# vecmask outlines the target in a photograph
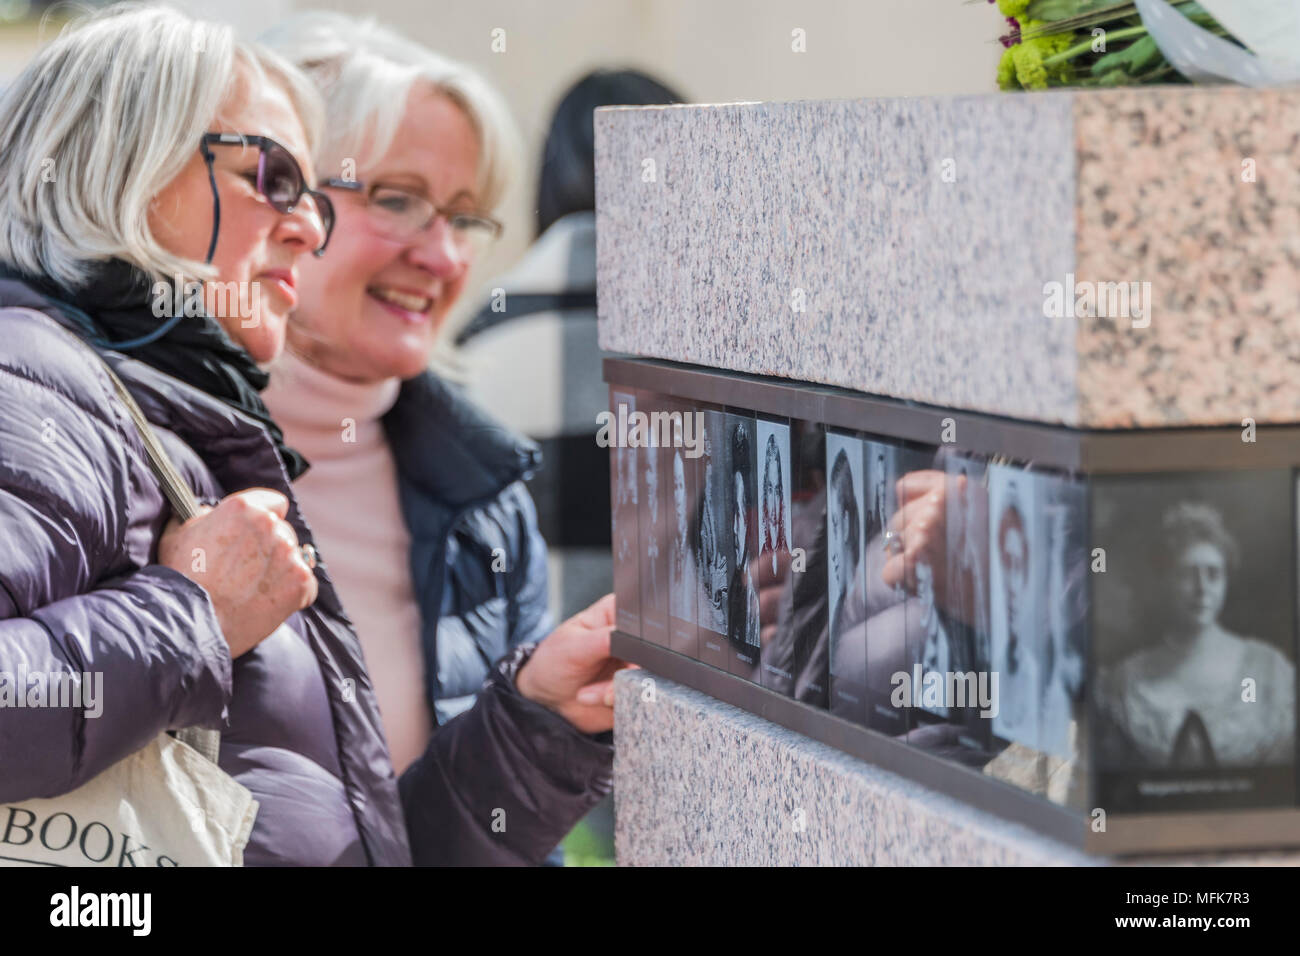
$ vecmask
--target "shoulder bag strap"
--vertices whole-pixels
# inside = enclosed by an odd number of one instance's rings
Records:
[[[126,408],[143,444],[149,464],[172,508],[181,521],[186,521],[200,513],[200,506],[194,494],[168,455],[151,424],[128,389],[102,355],[72,332],[61,327],[74,341],[92,355],[108,375],[117,396]],[[220,731],[197,727],[190,727],[175,731],[175,737],[193,748],[215,764],[218,760],[220,743]]]

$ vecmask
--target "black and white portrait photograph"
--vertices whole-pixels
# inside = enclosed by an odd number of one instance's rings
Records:
[[[730,644],[729,668],[733,674],[757,683],[760,679],[759,562],[759,511],[757,491],[756,424],[754,414],[729,412],[726,419],[730,472],[728,484],[729,509],[731,520],[732,572],[728,588],[728,636]]]
[[[867,496],[865,520],[866,533],[870,539],[884,534],[898,507],[897,486],[899,475],[897,459],[897,446],[881,441],[867,440],[864,445]]]
[[[924,692],[927,686],[947,688],[949,673],[969,671],[971,658],[967,633],[952,612],[945,539],[936,539],[937,547],[918,548],[916,543],[922,531],[943,522],[947,512],[942,497],[946,482],[942,461],[936,461],[936,450],[899,445],[887,449],[885,473],[898,476],[892,488],[898,507],[887,519],[882,544],[885,557],[879,584],[891,582],[901,564],[903,591],[909,592],[903,608],[908,671],[922,680],[913,682],[910,718],[912,725],[957,717],[956,708],[938,694]],[[873,614],[868,627],[868,642],[882,652],[897,641],[880,632],[889,627],[897,628],[897,613]],[[925,739],[932,748],[940,745],[940,734],[908,736],[914,743]],[[873,481],[870,464],[881,457],[882,449],[868,449],[868,485]],[[868,683],[874,686],[876,679],[870,672],[875,664],[874,654],[869,663]],[[875,581],[868,577],[869,600]],[[868,568],[872,552],[868,544]],[[903,548],[910,537],[911,547]]]
[[[1014,465],[990,465],[988,470],[990,561],[990,610],[992,671],[997,674],[998,706],[992,725],[995,736],[1035,750],[1039,749],[1039,716],[1043,659],[1046,652],[1046,609],[1047,557],[1042,526],[1044,516],[1039,482],[1027,471]]]
[[[756,424],[756,436],[759,453],[758,489],[759,501],[759,556],[757,567],[760,601],[761,684],[787,696],[793,688],[794,670],[786,648],[792,642],[778,638],[779,632],[791,624],[791,497],[792,463],[789,423],[759,417]]]
[[[733,524],[728,487],[733,479],[731,467],[726,414],[720,409],[707,409],[705,413],[704,452],[698,463],[701,480],[696,564],[699,583],[698,616],[699,660],[726,671],[729,667],[728,626],[728,592],[734,562]]]
[[[667,513],[663,506],[664,495],[660,469],[662,448],[657,447],[637,448],[640,575],[641,638],[657,644],[668,646],[668,556],[669,526]],[[662,410],[660,397],[650,392],[638,392],[638,410],[649,414]]]
[[[970,456],[950,455],[945,462],[946,479],[945,494],[947,550],[947,577],[950,587],[951,617],[955,626],[964,627],[970,634],[973,668],[987,671],[991,657],[989,629],[988,498],[985,461]]]
[[[1294,801],[1295,691],[1295,538],[1293,477],[1289,470],[1273,470],[1097,480],[1093,493],[1093,544],[1105,549],[1106,574],[1093,574],[1094,642],[1098,670],[1094,709],[1099,796],[1103,805],[1136,811],[1221,808],[1284,804]]]
[[[827,487],[827,573],[831,710],[839,716],[861,723],[865,718],[866,652],[866,611],[863,590],[864,577],[863,552],[866,538],[862,472],[863,454],[861,438],[829,431],[826,437]]]
[[[764,648],[764,659],[774,667],[794,674],[793,696],[799,701],[821,709],[829,707],[829,649],[828,616],[825,428],[819,423],[795,420],[791,424],[792,471],[791,528],[792,579],[788,623],[779,623],[775,636]],[[796,559],[803,570],[795,570]]]
[[[923,654],[922,626],[941,624],[934,615],[926,616],[916,593],[918,583],[914,559],[905,553],[903,528],[906,517],[902,512],[904,502],[900,494],[900,480],[909,473],[931,469],[932,453],[899,444],[870,439],[863,441],[863,468],[868,506],[865,518],[865,601],[867,612],[865,643],[865,676],[868,726],[890,736],[903,736],[921,711],[895,703],[893,675],[903,672],[912,675]],[[933,598],[933,576],[925,581],[930,594]]]
[[[640,591],[639,562],[637,449],[616,441],[612,451],[611,483],[612,487],[612,541],[617,628],[625,633],[635,636],[641,636],[639,595]],[[636,401],[634,393],[611,390],[611,410],[617,418],[621,406],[626,408],[629,415],[635,410]]]
[[[915,565],[917,610],[920,638],[917,656],[923,685],[935,674],[939,686],[946,686],[948,673],[968,671],[966,664],[959,652],[962,634],[950,624],[938,606],[934,570],[930,561],[918,560]],[[933,715],[944,718],[950,717],[947,701],[932,701],[919,694],[916,704]]]
[[[1087,540],[1087,492],[1083,481],[1075,476],[1044,473],[1036,473],[1042,484],[1047,563],[1047,644],[1041,678],[1042,696],[1040,707],[1040,749],[1050,755],[1073,763],[1079,759],[1082,745],[1080,724],[1086,673],[1087,612],[1090,558]],[[1080,771],[1071,768],[1071,776]]]
[[[678,653],[691,657],[698,657],[697,608],[699,588],[695,562],[696,550],[692,526],[696,513],[696,459],[690,457],[677,428],[672,444],[662,449],[662,467],[665,473],[666,511],[669,524],[668,564],[669,582],[669,647]],[[685,415],[693,415],[693,409],[687,405],[676,403],[669,406],[669,410]]]

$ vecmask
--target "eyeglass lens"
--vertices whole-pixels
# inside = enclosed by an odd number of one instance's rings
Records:
[[[278,144],[270,144],[262,151],[259,168],[259,190],[276,210],[283,213],[292,212],[304,194],[311,196],[319,214],[327,242],[332,232],[335,218],[332,202],[322,193],[307,189],[299,165],[289,152]]]
[[[386,231],[401,237],[409,237],[429,227],[439,212],[432,202],[425,198],[399,188],[379,185],[371,192],[370,205],[378,224]],[[492,221],[470,214],[444,213],[458,243],[462,245],[481,245],[496,237],[497,229]]]

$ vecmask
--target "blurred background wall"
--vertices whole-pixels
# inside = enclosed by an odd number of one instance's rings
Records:
[[[631,66],[650,72],[694,102],[714,102],[992,92],[1003,21],[986,0],[476,0],[182,0],[179,5],[198,15],[230,21],[248,35],[294,9],[327,8],[376,17],[415,39],[478,68],[502,91],[513,110],[525,143],[524,175],[502,210],[507,235],[477,271],[483,281],[513,263],[533,237],[532,215],[540,150],[554,105],[572,82],[597,66]],[[13,76],[34,49],[57,30],[57,10],[41,28],[52,7],[38,0],[0,0],[0,83]],[[505,30],[505,52],[492,52],[493,30]],[[806,53],[792,51],[792,31],[803,30]]]

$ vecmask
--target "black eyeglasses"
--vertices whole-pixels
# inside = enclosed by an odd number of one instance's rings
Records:
[[[259,153],[255,187],[277,212],[288,214],[294,211],[304,195],[310,196],[314,202],[322,223],[325,237],[320,247],[313,252],[320,257],[327,247],[335,221],[333,204],[325,194],[307,187],[305,178],[298,163],[286,148],[268,136],[210,132],[202,137],[200,148],[207,166],[214,202],[213,231],[206,261],[210,263],[215,253],[220,221],[220,203],[213,163],[215,156],[210,147],[216,145],[239,146],[257,146]]]
[[[372,221],[379,232],[402,241],[408,241],[429,228],[439,216],[445,217],[451,229],[457,245],[463,249],[479,249],[498,238],[503,230],[502,224],[494,218],[476,213],[439,207],[425,196],[404,188],[376,183],[367,188],[363,183],[354,180],[331,178],[321,182],[322,188],[335,188],[365,194]]]

